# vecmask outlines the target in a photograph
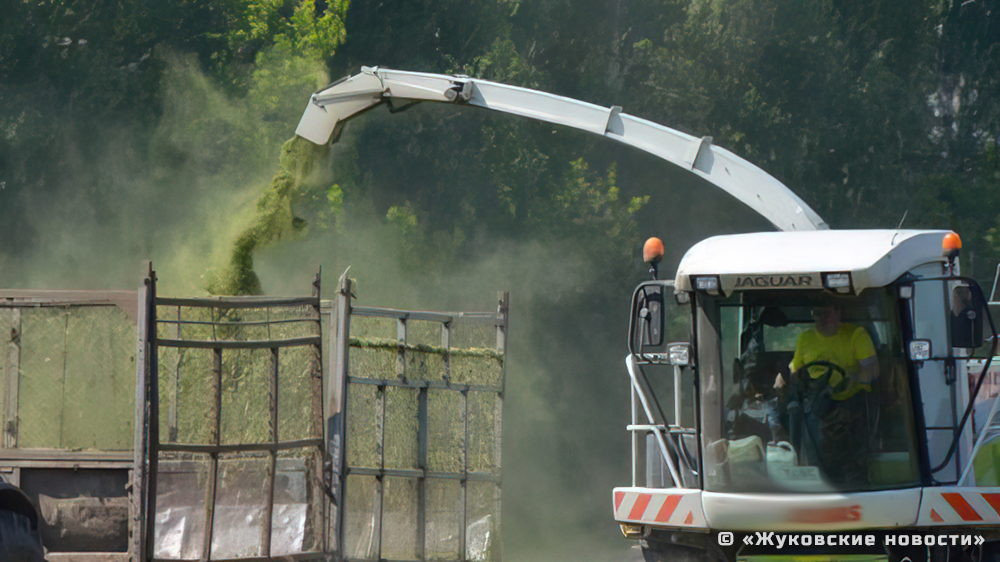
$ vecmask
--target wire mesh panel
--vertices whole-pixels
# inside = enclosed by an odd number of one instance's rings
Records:
[[[265,559],[292,556],[299,560],[324,558],[325,498],[323,487],[323,428],[320,300],[316,297],[297,299],[227,298],[213,299],[155,299],[156,369],[158,436],[152,446],[156,463],[155,528],[152,548],[154,560],[220,560]]]
[[[336,551],[347,561],[500,560],[500,435],[507,315],[507,295],[501,297],[498,313],[435,313],[352,307],[350,281],[343,280],[337,305],[338,327],[334,344],[337,391],[334,395],[334,427],[343,432],[340,441],[334,434],[330,445],[339,484],[333,488],[341,511],[335,515],[333,537]]]
[[[18,388],[16,442],[18,448],[84,449],[110,451],[126,451],[131,449],[133,439],[132,428],[134,401],[135,353],[135,321],[118,307],[81,304],[65,304],[18,309],[16,324],[3,333],[11,336],[7,348],[17,346],[17,362],[6,374],[16,378],[13,384]],[[15,316],[8,309],[7,320],[11,324]]]
[[[1,290],[0,297],[0,414],[3,418],[0,442],[0,466],[5,480],[19,486],[40,510],[39,530],[47,550],[56,555],[101,552],[107,560],[124,560],[132,549],[128,538],[133,531],[129,506],[136,489],[125,487],[134,464],[132,456],[137,363],[137,314],[139,295],[136,291],[59,291]]]

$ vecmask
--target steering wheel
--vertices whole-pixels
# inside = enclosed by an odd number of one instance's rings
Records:
[[[828,397],[832,394],[843,390],[850,384],[850,380],[845,369],[835,363],[825,360],[817,360],[805,364],[793,374],[792,379],[793,396],[797,398],[802,405],[804,412],[808,414],[819,399],[823,397]],[[814,378],[808,370],[812,367],[822,367],[826,369],[821,376]],[[840,382],[835,386],[831,386],[829,382],[834,373],[839,374],[841,378]]]
[[[793,373],[791,377],[787,407],[790,418],[790,432],[793,445],[797,450],[802,444],[803,432],[816,450],[820,448],[820,437],[814,424],[820,422],[829,412],[832,405],[831,394],[844,389],[850,382],[845,369],[834,363],[824,360],[817,360],[805,364]],[[823,367],[826,371],[820,376],[814,379],[809,372],[810,367]],[[840,374],[842,381],[832,388],[829,382],[834,373]]]

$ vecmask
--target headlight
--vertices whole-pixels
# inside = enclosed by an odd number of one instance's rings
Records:
[[[694,285],[695,289],[711,293],[718,293],[720,284],[718,276],[696,276],[694,279]]]
[[[930,340],[912,340],[909,345],[909,356],[912,361],[925,361],[931,359],[931,344]]]
[[[837,273],[826,273],[822,274],[823,282],[824,287],[839,292],[849,292],[852,284],[851,276],[850,273],[844,272],[839,272]]]
[[[690,345],[686,343],[669,344],[668,351],[670,364],[678,366],[686,366],[690,364]]]

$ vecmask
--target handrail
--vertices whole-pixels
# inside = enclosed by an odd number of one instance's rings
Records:
[[[626,366],[634,388],[639,398],[647,417],[651,422],[655,422],[656,419],[650,405],[649,399],[645,392],[644,387],[639,381],[639,377],[644,376],[635,361],[634,356],[629,355],[626,360]],[[667,465],[669,471],[674,485],[678,487],[684,487],[683,481],[671,456],[668,450],[667,441],[662,431],[655,431],[654,434],[662,457]],[[678,458],[684,460],[678,450]],[[662,411],[660,411],[660,419],[663,419]]]

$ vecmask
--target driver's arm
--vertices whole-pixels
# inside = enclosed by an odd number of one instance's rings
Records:
[[[855,331],[852,337],[855,355],[859,364],[859,371],[856,375],[856,382],[870,384],[878,378],[879,374],[878,360],[871,337],[865,328],[859,326]]]
[[[879,375],[878,361],[876,356],[872,356],[859,362],[860,366],[860,372],[858,373],[857,382],[869,384],[876,380]]]
[[[796,344],[794,355],[789,365],[789,373],[793,374],[796,372],[806,363],[803,358],[803,349],[805,346],[803,342],[804,333],[799,335]],[[776,376],[774,387],[776,389],[780,389],[784,387],[787,382],[781,374],[780,371]]]

